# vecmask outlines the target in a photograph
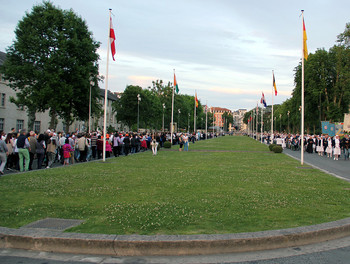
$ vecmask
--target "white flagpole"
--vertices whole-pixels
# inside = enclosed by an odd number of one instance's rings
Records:
[[[273,100],[274,96],[274,82],[272,85],[272,107],[271,122],[271,132],[270,139],[272,139],[273,132],[274,122],[273,124],[274,120],[274,113],[273,115],[274,109],[274,104]],[[274,72],[272,69],[273,77],[274,79]],[[273,141],[271,141],[271,144],[273,144]]]
[[[264,109],[262,106],[261,117],[261,143],[263,143],[263,139],[262,141],[263,135],[263,113]]]
[[[257,101],[256,115],[256,139],[258,142],[258,117],[259,119],[258,110],[258,103]]]
[[[304,19],[303,20],[304,15],[303,14],[304,10],[301,10],[302,14],[302,35],[303,33],[302,39],[303,43],[302,48],[302,82],[301,101],[301,165],[303,165],[304,161],[304,21],[303,23]]]
[[[195,94],[194,107],[194,133],[196,133],[196,92],[195,90]]]
[[[207,105],[207,100],[206,103],[206,124],[205,135],[205,139],[207,139],[207,120],[208,122],[207,115],[208,108]]]
[[[108,82],[108,73],[109,59],[110,41],[110,37],[111,19],[111,10],[113,9],[109,9],[109,23],[108,32],[107,51],[107,62],[106,69],[105,88],[104,107],[104,116],[103,135],[103,161],[105,161],[106,155],[106,130],[107,104],[108,98],[107,100]]]
[[[174,96],[175,88],[175,84],[174,82],[173,84],[172,99],[172,105],[171,120],[171,129],[170,127],[171,135],[171,145],[173,142],[173,121],[174,105]],[[175,68],[174,70],[174,79],[175,77]],[[174,81],[175,82],[175,78]]]

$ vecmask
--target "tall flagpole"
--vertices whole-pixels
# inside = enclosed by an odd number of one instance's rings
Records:
[[[304,14],[304,10],[301,10],[302,14],[302,31],[303,35],[302,39],[303,43],[302,54],[302,82],[301,101],[301,165],[303,165],[304,161]]]
[[[173,85],[172,98],[172,105],[171,120],[171,129],[170,127],[171,135],[171,145],[173,142],[173,121],[174,105],[174,97],[175,87],[175,83]],[[174,70],[174,78],[175,78],[175,68]],[[175,81],[175,79],[174,79],[174,83]]]
[[[113,9],[109,9],[109,23],[108,32],[107,51],[107,62],[106,69],[105,88],[104,107],[104,116],[103,135],[103,161],[105,161],[106,157],[106,130],[107,104],[107,98],[108,82],[108,78],[109,60],[110,40],[111,21],[111,10]]]
[[[273,132],[274,122],[273,124],[274,120],[274,100],[273,102],[274,94],[274,84],[272,84],[272,107],[271,122],[271,132],[270,139],[272,139]],[[272,69],[273,79],[274,77],[274,72]],[[273,144],[273,141],[271,141],[271,144]]]
[[[259,114],[258,101],[257,102],[257,107],[256,112],[257,116],[256,123],[256,132],[257,136],[256,139],[258,142],[258,128]]]
[[[196,92],[195,90],[195,94],[194,107],[194,134],[196,134]]]
[[[263,135],[263,113],[264,109],[262,106],[261,117],[261,143],[263,143],[263,139],[262,141]]]
[[[207,100],[206,103],[206,108],[205,106],[206,112],[206,122],[205,135],[205,139],[207,139],[207,126],[208,128],[207,124],[208,126],[207,121],[208,121],[207,116],[207,109],[208,111],[207,106]]]

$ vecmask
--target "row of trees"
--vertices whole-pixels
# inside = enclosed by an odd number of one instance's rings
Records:
[[[33,129],[36,112],[43,112],[48,110],[51,118],[50,127],[55,128],[57,124],[57,117],[62,118],[66,125],[67,131],[74,120],[87,120],[89,111],[89,98],[91,90],[91,107],[92,113],[101,113],[101,107],[98,103],[99,92],[98,83],[99,79],[98,72],[98,61],[99,57],[97,53],[100,43],[94,40],[84,20],[71,10],[63,10],[54,6],[49,2],[43,2],[43,4],[34,6],[31,13],[27,13],[18,24],[15,31],[15,39],[13,43],[7,50],[7,57],[1,69],[5,79],[9,81],[9,86],[16,91],[16,98],[11,98],[11,101],[21,108],[26,109],[29,117],[28,128]]]
[[[114,102],[113,108],[117,115],[118,120],[128,125],[132,130],[136,131],[138,114],[139,114],[139,127],[158,130],[161,130],[163,126],[163,115],[164,117],[164,128],[168,130],[171,122],[172,100],[172,83],[169,82],[165,85],[162,80],[157,80],[152,82],[152,86],[145,89],[139,86],[135,86],[131,85],[127,86],[119,100]],[[181,94],[175,94],[174,107],[174,123],[177,123],[177,126],[180,131],[192,131],[194,124],[194,107],[195,97]],[[205,112],[200,102],[197,109],[196,107],[196,129],[205,129]],[[212,124],[212,116],[208,115],[208,126]],[[141,99],[141,101],[138,101],[138,94]]]
[[[304,118],[305,122],[305,128],[307,133],[321,133],[321,121],[343,122],[345,113],[349,112],[350,100],[350,23],[348,23],[344,32],[337,36],[337,44],[327,51],[324,49],[319,49],[313,54],[309,54],[308,58],[305,62],[305,114]],[[301,116],[300,112],[301,100],[301,61],[295,69],[294,80],[295,87],[293,91],[292,96],[280,105],[274,105],[274,115],[278,124],[276,124],[276,130],[288,131],[288,123],[290,127],[289,131],[295,133],[300,133]],[[269,121],[271,117],[271,113],[266,114],[266,128],[268,128]],[[246,124],[251,113],[254,109],[246,114],[244,121]]]
[[[29,117],[28,128],[32,131],[36,112],[44,112],[48,110],[51,118],[50,127],[55,129],[59,118],[64,120],[67,131],[74,120],[88,120],[89,106],[88,102],[91,94],[91,115],[100,117],[103,113],[102,107],[99,103],[99,90],[98,83],[101,79],[98,73],[98,63],[99,57],[97,53],[100,43],[94,40],[84,20],[71,10],[63,10],[55,6],[50,2],[43,2],[42,4],[33,6],[31,12],[26,14],[16,27],[14,43],[7,49],[7,56],[1,71],[9,82],[9,86],[16,91],[16,98],[10,98],[17,106],[26,110]],[[169,129],[171,118],[172,83],[165,85],[162,80],[152,81],[152,87],[144,89],[138,86],[127,86],[120,99],[114,103],[113,107],[118,119],[136,131],[138,108],[137,94],[142,98],[139,107],[140,128],[161,129],[164,118],[165,129]],[[194,115],[194,96],[176,94],[174,106],[174,121],[179,129],[186,130],[193,129]],[[197,110],[196,128],[205,129],[205,114],[200,101]],[[208,119],[209,127],[212,123],[212,118],[209,114]]]

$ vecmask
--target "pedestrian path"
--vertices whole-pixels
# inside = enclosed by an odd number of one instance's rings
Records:
[[[334,176],[341,178],[345,180],[350,181],[350,161],[348,160],[345,161],[342,156],[337,160],[332,159],[334,158],[329,158],[325,156],[320,156],[316,153],[309,154],[311,153],[304,152],[304,164],[308,164]],[[300,161],[301,159],[301,151],[295,151],[285,148],[282,152]]]

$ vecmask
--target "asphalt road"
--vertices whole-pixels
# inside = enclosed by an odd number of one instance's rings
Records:
[[[342,156],[337,160],[332,159],[334,158],[329,158],[325,156],[319,156],[319,155],[315,153],[311,154],[306,152],[304,152],[304,164],[312,165],[313,166],[334,176],[345,179],[350,182],[350,161],[348,160],[344,160],[344,157]],[[283,152],[284,153],[300,161],[301,159],[301,152],[299,151],[295,151],[288,149],[284,149]]]

